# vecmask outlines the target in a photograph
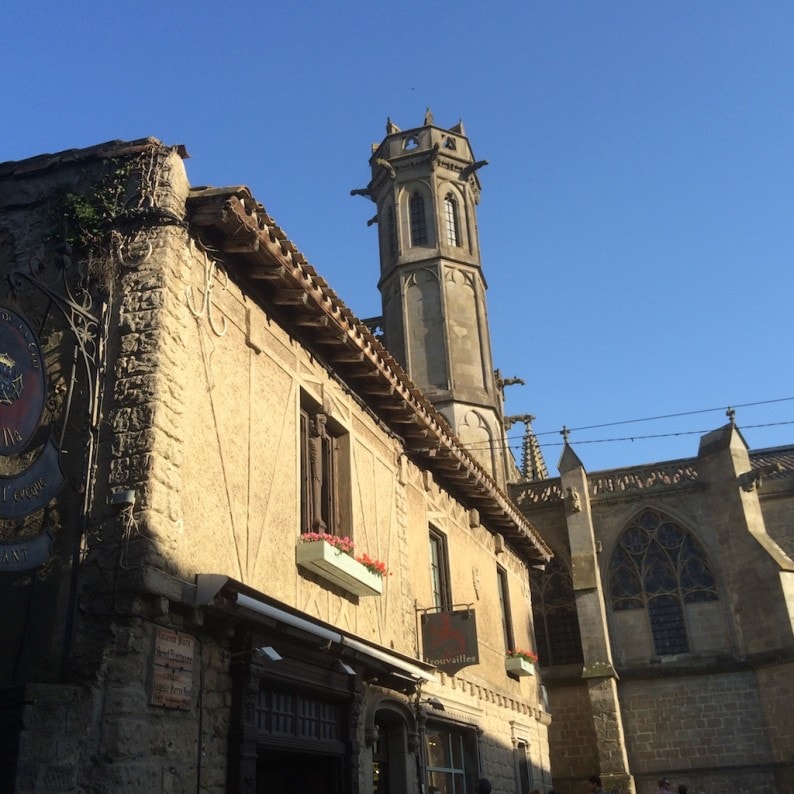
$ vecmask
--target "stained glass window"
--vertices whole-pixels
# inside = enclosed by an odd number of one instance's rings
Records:
[[[539,661],[541,665],[558,665],[582,663],[583,657],[578,619],[575,603],[571,572],[560,560],[559,556],[555,556],[547,566],[545,571],[531,577],[533,613]]]
[[[685,604],[718,600],[715,578],[703,550],[689,532],[657,511],[646,509],[635,518],[623,533],[613,554],[609,571],[609,592],[613,611],[647,609],[656,654],[663,655],[689,652],[690,647],[684,608]]]

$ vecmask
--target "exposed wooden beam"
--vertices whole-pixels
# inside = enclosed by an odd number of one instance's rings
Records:
[[[258,251],[260,240],[256,237],[251,237],[240,239],[227,239],[222,242],[222,252],[233,254],[240,253],[252,253]]]
[[[297,306],[306,305],[308,299],[308,295],[304,289],[279,289],[271,296],[270,300],[277,305],[286,306]]]
[[[286,268],[282,265],[272,267],[268,267],[263,264],[259,264],[248,271],[249,277],[255,280],[279,280],[283,279],[286,273]]]

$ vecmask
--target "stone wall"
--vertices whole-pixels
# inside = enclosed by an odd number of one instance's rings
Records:
[[[516,646],[533,647],[527,565],[428,473],[411,460],[401,442],[317,353],[304,347],[286,315],[263,305],[225,257],[194,240],[184,220],[188,185],[179,155],[154,142],[139,179],[140,208],[118,232],[102,266],[112,270],[102,403],[93,501],[81,561],[69,685],[7,698],[0,716],[10,748],[6,757],[20,791],[225,792],[230,748],[235,743],[233,659],[250,652],[254,631],[275,631],[272,625],[253,627],[243,616],[195,608],[193,586],[197,574],[218,574],[318,621],[410,658],[421,655],[416,608],[433,604],[428,556],[428,528],[432,525],[448,537],[453,602],[472,605],[479,618],[480,664],[428,685],[421,694],[449,700],[449,712],[481,732],[484,770],[498,781],[494,791],[513,791],[516,775],[515,742],[526,743],[535,782],[548,781],[547,714],[541,705],[537,679],[517,681],[506,674],[496,566],[506,571]],[[300,520],[299,414],[303,398],[321,406],[345,438],[348,470],[345,514],[357,550],[385,562],[389,570],[381,597],[356,598],[295,566]],[[175,701],[158,702],[157,634],[178,632],[191,652],[175,675]],[[371,771],[359,766],[357,777],[362,792],[371,788]],[[357,725],[353,764],[359,764],[363,726]],[[358,694],[351,699],[350,714],[358,715]]]
[[[597,753],[594,723],[591,714],[591,706],[587,688],[584,684],[572,685],[553,685],[549,687],[550,712],[552,716],[553,729],[550,734],[550,752],[553,762],[554,789],[562,794],[569,792],[581,792],[584,785],[583,781],[591,774],[597,774],[601,766]]]
[[[638,785],[638,792],[650,791],[649,785],[661,776],[668,776],[674,784],[685,783],[696,792],[703,786],[708,792],[733,791],[746,787],[753,791],[772,791],[769,765],[772,760],[766,732],[767,727],[759,697],[758,683],[753,672],[671,678],[649,681],[624,681],[619,685],[628,748]],[[733,780],[731,788],[720,788],[719,778]]]

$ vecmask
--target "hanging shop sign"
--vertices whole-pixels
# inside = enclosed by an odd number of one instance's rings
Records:
[[[465,667],[479,663],[479,659],[475,613],[473,609],[454,611],[426,612],[421,615],[421,623],[424,661],[435,666],[441,671],[450,675]]]
[[[0,572],[7,571],[20,571],[43,565],[49,557],[52,549],[53,537],[47,530],[28,540],[9,543],[0,543]]]
[[[25,450],[39,428],[47,394],[46,374],[40,341],[29,322],[12,309],[0,305],[0,457],[12,458]],[[14,475],[0,476],[0,520],[13,520],[26,517],[45,507],[66,481],[61,466],[59,448],[51,436],[34,460]],[[18,541],[0,543],[0,572],[24,571],[43,565],[52,553],[53,537],[49,531],[43,531],[34,537]]]
[[[0,519],[10,519],[23,517],[43,507],[53,498],[64,482],[64,475],[61,468],[59,450],[51,438],[45,445],[41,453],[29,467],[15,476],[0,476]]]
[[[46,396],[46,377],[39,340],[28,322],[9,308],[0,306],[0,455],[13,455],[23,450],[39,426]]]

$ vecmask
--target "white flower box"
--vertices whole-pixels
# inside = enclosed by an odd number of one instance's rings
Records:
[[[311,542],[297,542],[296,559],[298,565],[319,577],[357,596],[372,596],[382,594],[383,578],[372,572],[348,554],[341,552],[324,540]]]
[[[505,668],[508,673],[518,676],[528,676],[535,675],[535,667],[533,662],[518,656],[506,657],[505,662]]]

